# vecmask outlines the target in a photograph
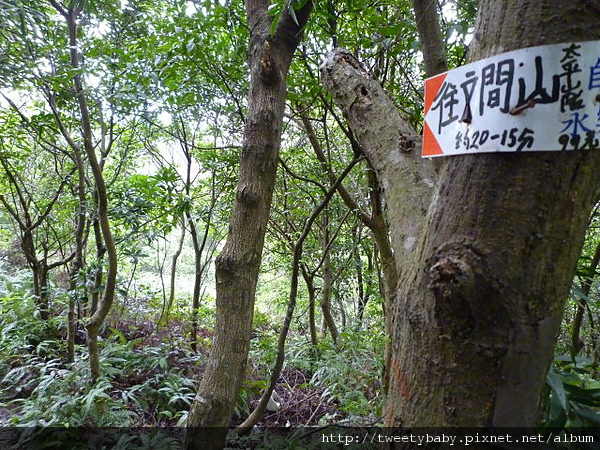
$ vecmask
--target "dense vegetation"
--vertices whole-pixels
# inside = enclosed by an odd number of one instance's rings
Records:
[[[235,191],[248,84],[246,57],[249,35],[242,1],[77,1],[80,27],[71,34],[71,18],[62,4],[23,0],[0,2],[5,22],[0,28],[0,309],[0,425],[31,427],[135,427],[184,425],[210,348],[214,321],[214,261],[222,246]],[[352,50],[417,129],[422,118],[422,73],[411,3],[385,0],[366,6],[361,1],[319,1],[291,69],[282,152],[260,276],[246,381],[238,400],[233,425],[241,423],[255,408],[277,358],[277,342],[288,306],[294,250],[309,218],[358,151],[356,141],[320,83],[318,68],[328,48],[339,45]],[[385,213],[374,176],[364,161],[355,166],[302,240],[303,255],[299,265],[301,282],[273,407],[260,421],[263,426],[378,425],[381,421],[385,384],[383,376],[386,335],[382,257],[365,219]],[[554,427],[600,425],[598,260],[600,256],[599,211],[594,212],[566,311],[555,364],[549,374],[543,424]],[[450,66],[463,64],[476,1],[440,1]],[[95,366],[90,323],[97,323],[98,370]],[[287,2],[274,2],[273,17],[279,15]]]

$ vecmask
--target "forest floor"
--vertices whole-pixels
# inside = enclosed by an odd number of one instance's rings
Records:
[[[277,411],[267,412],[260,422],[260,426],[273,427],[306,426],[313,426],[318,424],[320,419],[326,415],[333,416],[339,412],[336,402],[328,402],[323,388],[309,387],[310,376],[297,369],[285,369],[281,374],[273,397],[278,405]],[[252,406],[258,403],[259,398],[251,402]]]
[[[258,424],[259,427],[289,427],[316,426],[324,416],[333,417],[343,419],[345,415],[341,412],[337,401],[329,399],[323,387],[314,386],[311,382],[311,373],[295,368],[287,368],[281,372],[272,398],[277,406],[275,410],[266,412]],[[143,326],[138,326],[132,331],[126,323],[118,323],[120,331],[126,333],[130,339],[143,339],[140,347],[158,345],[164,337],[159,333],[152,333]],[[178,352],[172,352],[169,358],[169,369],[178,369],[199,383],[205,366],[196,367],[194,363],[183,358],[178,358]],[[132,377],[114,379],[113,385],[121,390],[130,388],[153,375],[148,371],[139,373]],[[246,414],[254,409],[260,401],[260,393],[254,389],[248,394]],[[209,329],[199,329],[199,341],[208,342],[213,335]],[[255,384],[263,384],[259,374],[249,368],[249,380]],[[245,415],[236,414],[232,420],[232,425],[236,426],[240,424],[246,419]],[[165,332],[181,334],[181,324],[174,324],[171,328]],[[200,348],[199,352],[208,353],[208,348]],[[157,425],[154,423],[143,424],[147,426]]]
[[[0,360],[0,448],[7,448],[1,440],[16,438],[5,434],[14,430],[16,437],[34,427],[74,434],[78,429],[85,433],[114,428],[136,430],[143,434],[152,429],[172,434],[181,433],[203,372],[212,339],[212,324],[209,317],[198,331],[197,351],[191,349],[188,323],[182,319],[173,319],[166,327],[157,327],[156,322],[143,316],[129,317],[116,313],[107,322],[100,339],[102,376],[96,383],[90,383],[85,329],[80,323],[76,335],[76,356],[73,364],[66,361],[66,334],[61,315],[45,323],[33,315],[0,318],[0,352],[10,356]],[[297,436],[291,440],[316,439],[314,430],[338,426],[366,426],[377,422],[381,403],[379,384],[381,365],[378,357],[383,339],[371,330],[352,330],[341,333],[336,345],[324,336],[316,347],[301,333],[291,333],[286,352],[286,364],[278,379],[272,399],[275,406],[266,412],[251,435],[232,437],[232,448],[261,448],[260,443]],[[256,407],[267,385],[276,355],[277,326],[269,321],[256,325],[247,366],[247,377],[242,387],[231,426],[236,426],[242,423]],[[61,442],[74,442],[82,436],[52,436]],[[46,439],[43,434],[34,438]]]

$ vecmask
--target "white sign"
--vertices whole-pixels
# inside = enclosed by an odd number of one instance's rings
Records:
[[[488,152],[505,152],[596,149],[600,147],[600,40],[531,47],[509,52],[463,66],[426,80],[424,136],[422,156],[427,157]]]

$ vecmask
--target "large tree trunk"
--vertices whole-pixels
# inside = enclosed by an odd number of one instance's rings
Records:
[[[600,153],[596,151],[469,155],[447,158],[418,248],[410,268],[402,274],[396,301],[390,388],[385,420],[387,426],[535,426],[539,419],[539,399],[551,359],[574,269],[599,184]],[[563,0],[528,1],[504,0],[483,0],[470,59],[475,60],[527,46],[599,38],[600,11],[583,1]]]
[[[237,193],[230,221],[228,237],[222,252],[216,261],[217,296],[216,301],[217,310],[213,346],[198,392],[188,417],[186,443],[187,449],[222,449],[237,397],[244,376],[249,347],[256,289],[265,233],[275,181],[286,95],[286,77],[293,54],[299,42],[302,28],[308,18],[312,5],[310,1],[292,17],[284,10],[281,14],[274,35],[270,33],[272,18],[268,13],[269,0],[247,0],[247,14],[251,37],[249,60],[251,79]]]
[[[493,154],[459,156],[441,159],[443,169],[433,197],[424,188],[435,178],[427,174],[429,162],[410,160],[410,131],[393,117],[382,122],[380,112],[387,102],[348,53],[336,52],[326,63],[323,80],[346,115],[378,175],[385,194],[391,228],[391,238],[400,278],[395,296],[390,388],[385,417],[385,426],[535,426],[539,419],[539,398],[552,356],[565,302],[591,210],[599,187],[600,153],[596,151]],[[483,0],[470,57],[474,60],[528,46],[599,38],[600,9],[585,1],[550,1]],[[434,199],[425,221],[423,215],[430,197]],[[400,130],[400,138],[390,135],[388,130]]]

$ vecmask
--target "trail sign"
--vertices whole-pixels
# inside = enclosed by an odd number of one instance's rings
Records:
[[[425,117],[422,157],[490,152],[505,152],[596,149],[600,147],[600,40],[532,47],[504,53],[457,68],[426,80],[425,87]]]

